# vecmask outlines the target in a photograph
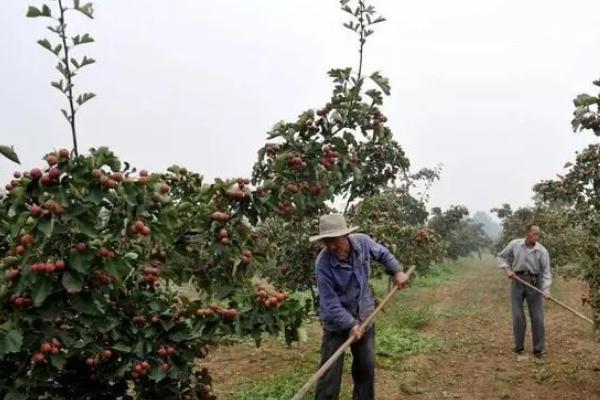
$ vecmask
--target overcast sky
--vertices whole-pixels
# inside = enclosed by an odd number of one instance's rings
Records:
[[[353,34],[340,25],[346,20],[336,0],[175,0],[167,2],[153,0],[95,1],[96,18],[92,21],[76,16],[69,28],[73,33],[90,32],[97,42],[79,51],[99,61],[78,76],[77,87],[99,95],[84,107],[78,117],[80,149],[109,144],[121,158],[143,168],[160,171],[175,163],[203,173],[207,178],[247,176],[269,129],[277,120],[291,120],[307,108],[322,106],[329,98],[332,87],[326,73],[330,68],[356,65],[356,44]],[[578,149],[593,141],[592,135],[571,133],[572,98],[582,91],[594,91],[591,81],[600,77],[600,0],[422,0],[418,1],[378,0],[373,2],[389,21],[379,25],[366,47],[364,72],[379,70],[392,81],[392,95],[385,100],[384,111],[397,140],[402,144],[415,168],[443,164],[442,178],[432,189],[430,206],[467,205],[471,211],[488,210],[506,201],[516,207],[530,203],[532,185],[541,179],[553,177]],[[54,58],[34,42],[47,33],[45,20],[24,18],[26,6],[40,1],[4,0],[0,12],[0,55],[0,144],[14,145],[25,167],[41,165],[40,157],[51,148],[70,147],[70,132],[59,110],[66,103],[48,83],[57,76]],[[6,183],[16,165],[0,158],[0,179]]]

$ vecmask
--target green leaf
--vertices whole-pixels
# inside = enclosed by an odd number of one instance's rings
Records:
[[[122,283],[124,279],[128,276],[132,269],[128,262],[124,259],[114,258],[106,261],[105,264],[105,268],[108,273],[120,283]]]
[[[379,72],[374,72],[370,77],[381,89],[386,95],[390,95],[391,86],[390,86],[388,78],[384,78]]]
[[[186,331],[179,331],[169,335],[169,339],[176,343],[188,340],[189,338],[189,333]]]
[[[77,101],[76,99],[77,104],[81,106],[82,105],[89,100],[95,97],[96,95],[93,93],[85,93],[83,94],[78,96]]]
[[[94,257],[91,253],[83,253],[73,252],[69,255],[68,262],[69,268],[73,269],[78,272],[82,274],[88,274],[91,270],[92,266],[92,262]]]
[[[166,376],[166,375],[165,371],[157,366],[154,366],[151,370],[149,376],[150,379],[156,382],[159,382],[163,380]]]
[[[40,39],[42,40],[38,40],[37,43],[44,48],[52,52],[54,52],[51,44],[48,40],[49,39]]]
[[[72,303],[73,308],[77,311],[84,314],[91,315],[97,315],[101,313],[95,302],[92,296],[89,295],[89,293],[82,293],[75,297]]]
[[[136,189],[132,186],[120,186],[119,191],[120,192],[122,192],[127,203],[130,207],[134,207],[138,204],[137,199],[137,194]]]
[[[343,137],[346,142],[348,146],[353,145],[357,146],[357,142],[353,133],[349,131],[345,131],[343,134]]]
[[[92,238],[96,236],[96,231],[93,225],[93,224],[90,223],[82,219],[74,218],[74,220],[79,231],[81,233],[87,236]]]
[[[54,217],[49,217],[51,218],[45,218],[41,220],[40,221],[37,226],[37,229],[40,231],[48,238],[52,235],[52,232],[54,228]]]
[[[39,307],[46,299],[50,295],[52,291],[52,284],[49,278],[44,276],[35,283],[32,288],[32,299],[36,307]]]
[[[232,294],[233,289],[231,286],[225,285],[224,286],[218,287],[215,292],[215,296],[219,299],[223,299],[229,295],[231,292]]]
[[[89,58],[86,56],[84,56],[80,63],[78,68],[81,68],[87,65],[88,65],[92,64],[96,62],[93,58]]]
[[[0,145],[0,154],[12,161],[20,165],[20,161],[17,155],[12,146],[11,147],[3,145]]]
[[[41,10],[33,6],[29,6],[26,15],[26,17],[51,17],[51,12],[50,8],[46,5],[44,3]]]
[[[62,284],[65,289],[70,293],[79,293],[83,287],[83,283],[79,276],[70,273],[70,272],[66,271],[62,277]]]
[[[62,92],[64,92],[64,88],[63,86],[64,84],[62,79],[59,81],[53,81],[51,82],[51,86],[54,87]]]
[[[88,17],[88,18],[93,19],[93,4],[91,3],[87,3],[83,5],[80,5],[80,1],[76,1],[75,3],[74,1],[74,9],[80,12]]]
[[[26,400],[29,398],[23,393],[19,392],[15,389],[14,389],[9,392],[6,395],[3,400]]]
[[[131,347],[121,343],[117,343],[111,347],[113,348],[111,349],[124,353],[129,353],[132,351]]]
[[[62,371],[66,362],[66,358],[61,354],[53,356],[50,357],[51,364],[60,371]]]
[[[587,94],[579,94],[573,101],[573,102],[576,107],[586,107],[598,103],[598,98],[591,96]]]
[[[375,89],[371,89],[369,90],[364,93],[373,100],[373,105],[379,105],[383,104],[383,98],[380,91]]]
[[[7,328],[7,332],[0,336],[0,355],[4,355],[20,351],[23,341],[23,335],[20,329],[16,327],[11,324],[7,324],[2,326],[3,330]]]
[[[62,62],[61,62],[57,64],[56,68],[67,80],[71,78],[70,77],[69,73]]]
[[[62,45],[60,44],[58,44],[52,51],[54,54],[58,56],[60,52],[62,49]]]
[[[75,46],[88,43],[94,42],[94,39],[87,33],[83,35],[82,36],[78,35],[72,38],[73,45]]]
[[[138,254],[133,252],[128,252],[130,253],[126,253],[123,257],[126,259],[134,260],[138,259],[139,255]]]

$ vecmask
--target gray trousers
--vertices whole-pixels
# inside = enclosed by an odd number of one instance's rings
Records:
[[[353,357],[352,368],[352,374],[354,385],[352,400],[374,400],[375,396],[374,391],[375,366],[374,347],[375,329],[373,325],[360,340],[351,344],[351,352]],[[315,400],[337,400],[340,394],[342,373],[343,371],[344,355],[342,355],[323,377],[319,379],[315,396]],[[336,350],[348,339],[349,331],[325,331],[323,337],[321,349],[321,365],[325,363]]]
[[[513,279],[511,289],[512,314],[514,343],[516,351],[523,351],[527,323],[524,311],[524,302],[527,302],[532,328],[533,352],[544,352],[545,348],[544,306],[543,296],[532,289]],[[539,288],[540,282],[529,282],[538,284],[535,286]],[[528,281],[527,278],[520,276],[524,280]]]

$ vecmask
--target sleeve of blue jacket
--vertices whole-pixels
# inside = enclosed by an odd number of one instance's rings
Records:
[[[319,296],[321,319],[326,319],[338,327],[339,330],[345,330],[350,328],[358,322],[355,319],[342,305],[333,287],[332,278],[324,268],[316,267],[316,277]]]
[[[366,235],[364,235],[364,239],[367,246],[370,252],[372,259],[377,261],[383,264],[385,268],[386,274],[392,275],[399,271],[403,271],[403,267],[401,263],[396,259],[386,247],[374,241],[373,239]]]

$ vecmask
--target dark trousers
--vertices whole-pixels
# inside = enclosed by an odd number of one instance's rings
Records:
[[[544,307],[543,296],[530,288],[517,281],[513,281],[511,288],[512,313],[515,350],[520,351],[524,350],[524,343],[527,323],[524,311],[524,302],[527,302],[532,328],[533,348],[534,352],[543,352],[545,347]],[[532,281],[525,276],[518,276],[539,288],[539,282]]]
[[[373,325],[360,340],[351,344],[351,352],[353,357],[352,368],[352,374],[354,385],[352,400],[374,400],[375,396],[374,392],[375,364],[374,349],[375,329]],[[315,400],[337,400],[340,393],[344,359],[344,355],[342,355],[323,377],[318,381]],[[349,331],[324,331],[321,349],[321,365],[323,365],[338,348],[348,339]]]

